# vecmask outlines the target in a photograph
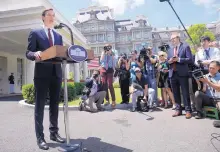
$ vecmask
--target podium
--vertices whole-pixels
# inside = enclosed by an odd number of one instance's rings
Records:
[[[90,60],[94,59],[94,52],[91,50],[86,51],[83,47],[77,45],[73,45],[69,47],[63,46],[55,45],[42,52],[41,53],[41,60],[35,62],[44,63],[62,64],[62,68],[64,83],[64,116],[66,139],[66,145],[63,146],[59,148],[59,151],[65,152],[69,152],[77,150],[79,148],[81,149],[79,144],[71,145],[70,142],[69,125],[68,106],[68,100],[67,81],[67,72],[66,65],[68,64],[72,64]],[[78,54],[77,52],[78,50]]]

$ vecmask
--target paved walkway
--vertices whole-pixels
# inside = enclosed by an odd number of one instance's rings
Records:
[[[143,113],[132,113],[126,110],[120,110],[108,111],[100,113],[92,114],[85,112],[71,111],[69,112],[70,122],[70,132],[71,142],[76,143],[81,143],[93,152],[216,152],[210,141],[211,137],[211,133],[220,133],[220,129],[212,127],[213,120],[206,119],[202,120],[196,120],[193,118],[187,121],[184,116],[177,118],[172,118],[171,115],[173,111],[168,109],[166,110],[142,114]],[[0,99],[0,118],[1,122],[0,127],[0,152],[36,152],[40,151],[36,145],[36,141],[34,131],[34,116],[33,109],[22,107],[18,104],[19,97]],[[60,145],[50,141],[48,128],[49,126],[49,114],[47,110],[45,110],[45,119],[44,123],[46,140],[50,146],[49,152],[56,152]],[[60,133],[63,137],[65,136],[64,127],[63,111],[60,111],[59,119]],[[220,141],[213,140],[214,145],[220,150]]]

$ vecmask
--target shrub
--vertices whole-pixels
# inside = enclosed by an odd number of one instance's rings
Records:
[[[76,95],[81,95],[84,88],[85,84],[81,82],[74,82],[74,86],[76,90]]]
[[[26,102],[30,104],[34,104],[35,100],[34,102],[34,95],[35,91],[34,86],[33,84],[27,84],[22,86],[22,94],[23,98],[27,100]],[[81,84],[75,83],[75,84],[71,82],[69,82],[67,83],[68,97],[68,101],[71,101],[76,98],[77,94],[77,90],[79,94],[80,93],[82,92],[82,89],[84,85],[83,83]],[[63,102],[64,100],[64,84],[62,84],[62,86],[60,94],[60,102]]]
[[[35,91],[34,86],[33,84],[25,84],[27,85],[23,85],[22,88],[22,94],[23,98],[27,100],[27,103],[32,104],[34,103],[34,95]]]
[[[118,82],[114,82],[116,83],[113,83],[113,87],[116,88],[120,88],[120,86]]]
[[[68,101],[72,101],[75,97],[76,99],[76,88],[74,87],[74,83],[69,82],[67,83],[68,97]],[[63,102],[64,102],[64,84],[63,82],[60,94],[60,101]]]

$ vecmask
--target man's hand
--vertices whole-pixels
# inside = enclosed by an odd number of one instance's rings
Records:
[[[34,55],[35,56],[35,60],[38,61],[42,60],[41,59],[41,51],[37,51]]]
[[[179,57],[174,57],[173,60],[173,62],[178,62],[179,61]]]
[[[201,62],[202,65],[206,65],[205,66],[210,64],[210,61],[206,60],[205,60]]]
[[[170,58],[168,62],[170,64],[172,64],[174,62],[173,58]]]
[[[205,77],[201,78],[198,80],[205,83],[208,83],[210,81]]]

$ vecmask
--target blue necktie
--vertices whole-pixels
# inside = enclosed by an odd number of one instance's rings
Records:
[[[210,59],[209,50],[205,50],[206,54],[206,58],[207,60]]]

